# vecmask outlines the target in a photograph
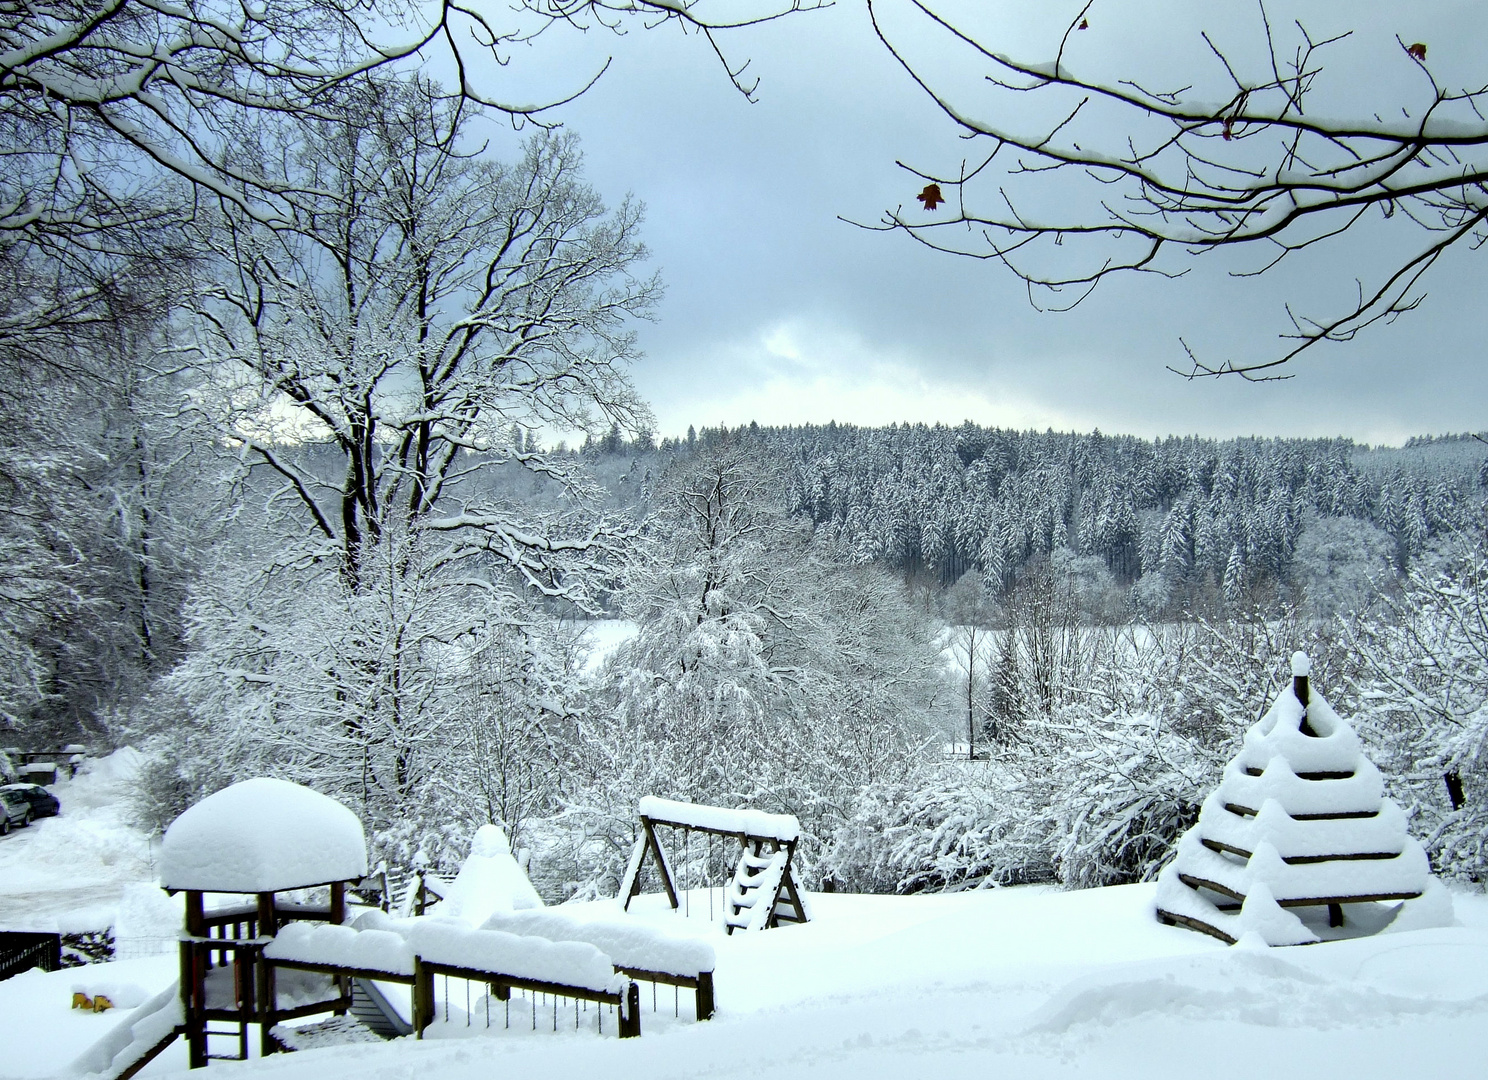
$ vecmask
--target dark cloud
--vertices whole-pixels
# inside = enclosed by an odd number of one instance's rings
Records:
[[[656,408],[662,433],[677,434],[690,423],[962,421],[1160,434],[1343,434],[1370,441],[1395,441],[1413,433],[1482,428],[1487,381],[1478,322],[1482,279],[1478,257],[1464,252],[1436,273],[1422,310],[1344,347],[1328,347],[1297,363],[1286,383],[1187,382],[1165,368],[1183,361],[1179,335],[1206,355],[1256,356],[1276,347],[1288,299],[1324,305],[1346,301],[1355,273],[1395,239],[1375,229],[1262,281],[1239,281],[1228,274],[1240,264],[1203,261],[1181,281],[1136,277],[1110,282],[1071,314],[1040,313],[1031,308],[1019,282],[994,265],[928,252],[902,236],[867,232],[838,220],[838,214],[870,223],[886,208],[911,205],[921,183],[894,165],[896,157],[946,169],[966,145],[872,37],[862,6],[847,3],[725,37],[732,61],[747,58],[761,79],[758,104],[747,104],[731,86],[705,42],[669,27],[616,40],[593,34],[548,49],[544,69],[555,87],[580,78],[612,51],[616,61],[599,86],[562,114],[584,136],[591,178],[612,200],[631,190],[649,205],[646,237],[669,288],[658,322],[640,329],[647,356],[634,377]],[[1129,25],[1088,62],[1113,65],[1129,52],[1195,47],[1198,22],[1187,17],[1164,30],[1171,40],[1154,42]],[[1009,40],[1033,49],[1047,25],[1013,24]],[[1232,13],[1216,26],[1243,41],[1249,16]],[[1367,28],[1377,37],[1395,30],[1384,23]]]

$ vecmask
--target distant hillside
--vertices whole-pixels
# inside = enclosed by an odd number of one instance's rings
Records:
[[[1332,538],[1360,535],[1366,549],[1388,536],[1392,563],[1400,570],[1444,538],[1482,520],[1487,445],[1469,436],[1414,440],[1403,448],[1371,448],[1341,439],[1162,439],[986,428],[968,423],[957,427],[914,425],[867,428],[836,424],[782,428],[704,429],[688,441],[626,443],[615,434],[583,449],[619,501],[643,507],[649,482],[665,468],[668,457],[724,440],[751,440],[783,464],[782,496],[853,550],[906,572],[949,583],[970,570],[980,571],[991,585],[1010,586],[1031,561],[1058,551],[1099,558],[1122,586],[1159,572],[1173,588],[1204,583],[1233,591],[1290,580],[1299,540],[1309,529],[1324,528]]]

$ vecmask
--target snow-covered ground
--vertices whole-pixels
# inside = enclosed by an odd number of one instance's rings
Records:
[[[1488,900],[1457,894],[1459,926],[1287,949],[1228,948],[1187,930],[1160,926],[1152,916],[1153,886],[1141,885],[1068,893],[1033,887],[913,898],[815,894],[813,924],[728,938],[707,917],[707,896],[691,895],[692,919],[670,913],[659,896],[638,898],[636,918],[707,934],[717,950],[718,1017],[704,1025],[687,1022],[687,991],[681,993],[682,1020],[672,1019],[671,993],[643,994],[642,1039],[620,1042],[611,1023],[597,1036],[588,1013],[575,1033],[569,1004],[562,1002],[556,1035],[544,1001],[530,1023],[526,1001],[513,1001],[511,1030],[498,1002],[491,1027],[477,986],[467,1018],[463,984],[439,985],[439,1022],[428,1040],[330,1048],[212,1069],[297,1080],[364,1080],[367,1074],[485,1080],[490,1077],[827,1077],[1062,1077],[1349,1078],[1476,1075],[1488,1047]],[[80,1054],[86,1026],[107,1027],[105,1019],[68,1015],[70,989],[81,973],[60,972],[0,982],[0,1046],[21,1049],[26,1069],[0,1063],[0,1076],[44,1076],[38,1065]],[[169,1057],[151,1066],[153,1076],[180,1065]]]
[[[1457,926],[1279,949],[1232,948],[1153,918],[1154,886],[1139,885],[1069,893],[1038,887],[907,897],[813,894],[812,924],[726,937],[721,930],[721,892],[693,891],[680,915],[653,894],[636,898],[629,919],[704,936],[716,949],[718,1015],[706,1024],[691,1022],[689,992],[643,987],[642,1039],[619,1041],[612,1020],[597,1034],[592,1012],[545,1000],[485,1001],[483,986],[437,981],[437,1021],[427,1039],[312,1050],[244,1063],[212,1063],[213,1073],[293,1080],[364,1080],[368,1075],[462,1080],[567,1078],[822,1077],[1117,1077],[1269,1080],[1476,1075],[1488,1049],[1488,897],[1455,893]],[[0,908],[11,927],[117,923],[163,933],[179,910],[148,882],[153,872],[150,845],[117,814],[129,763],[125,754],[60,787],[64,815],[0,841]],[[69,1009],[73,986],[130,985],[152,995],[175,979],[175,956],[168,953],[49,974],[32,971],[0,983],[0,1079],[23,1080],[56,1075],[123,1019],[124,1010],[97,1016]],[[146,1069],[149,1078],[183,1070],[185,1051],[178,1042]],[[616,912],[612,902],[566,907],[575,917]]]

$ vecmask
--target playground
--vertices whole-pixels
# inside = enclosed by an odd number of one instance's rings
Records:
[[[477,1001],[467,1014],[458,983],[447,1020],[442,1003],[424,1038],[333,1047],[230,1066],[214,1062],[201,1076],[244,1068],[292,1080],[360,1080],[371,1073],[479,1080],[495,1075],[550,1078],[596,1075],[647,1078],[696,1076],[873,1077],[897,1075],[1062,1077],[1189,1076],[1197,1059],[1211,1077],[1474,1075],[1488,1041],[1488,902],[1457,894],[1458,927],[1331,943],[1327,947],[1260,951],[1232,947],[1152,918],[1155,886],[1140,885],[1069,893],[1035,887],[932,896],[812,895],[812,923],[758,934],[726,936],[715,919],[710,933],[703,891],[689,895],[692,916],[674,914],[664,894],[645,893],[630,905],[634,918],[665,929],[682,921],[707,936],[717,953],[718,1016],[704,1024],[690,1021],[685,990],[673,1000],[664,987],[642,997],[642,1038],[625,1040],[553,1020],[551,1012],[487,1030]],[[29,1078],[63,1074],[85,1032],[107,1030],[118,1014],[84,1015],[66,1006],[78,972],[27,973],[0,984],[0,1038],[8,1049],[4,1077]],[[175,981],[175,958],[114,964],[142,986]],[[186,1050],[179,1039],[141,1075],[156,1076],[186,1069]],[[1244,1054],[1215,1054],[1217,1046],[1246,1047]],[[514,992],[513,1021],[527,1002]]]
[[[369,1073],[479,1080],[489,1077],[900,1076],[1189,1076],[1198,1061],[1210,1077],[1471,1075],[1488,1043],[1488,898],[1452,891],[1450,925],[1361,936],[1309,948],[1267,949],[1252,935],[1234,947],[1183,925],[1163,925],[1156,883],[1071,892],[1036,886],[905,897],[807,893],[791,872],[795,825],[788,816],[644,799],[627,884],[616,899],[543,908],[496,829],[479,831],[460,875],[377,901],[358,828],[302,789],[283,802],[297,839],[291,854],[265,807],[269,792],[250,790],[253,816],[209,805],[160,849],[154,871],[179,891],[159,909],[177,922],[169,950],[82,968],[26,971],[0,983],[0,1078],[159,1076],[197,1066],[317,1080],[362,1080]],[[102,1012],[73,1007],[80,998],[114,1005]],[[307,821],[320,821],[317,843],[304,843]],[[1245,1054],[1216,1054],[1217,1046],[1245,1046]]]

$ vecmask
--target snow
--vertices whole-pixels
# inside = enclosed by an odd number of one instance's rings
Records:
[[[714,970],[717,956],[711,943],[699,937],[679,933],[633,920],[604,917],[583,919],[562,909],[546,909],[539,911],[497,912],[484,924],[484,928],[560,941],[577,941],[590,943],[609,956],[616,966],[691,977]]]
[[[335,1047],[225,1067],[275,1080],[365,1080],[369,1076],[434,1076],[442,1080],[483,1080],[496,1074],[553,1080],[585,1075],[631,1080],[694,1076],[751,1077],[766,1073],[783,1080],[872,1080],[905,1074],[959,1080],[1005,1075],[1042,1080],[1176,1080],[1193,1076],[1197,1063],[1209,1080],[1316,1080],[1320,1077],[1383,1080],[1406,1076],[1471,1076],[1480,1072],[1488,1013],[1488,900],[1479,895],[1451,894],[1463,925],[1282,949],[1231,948],[1187,930],[1161,926],[1151,916],[1155,887],[1149,884],[1069,893],[1037,887],[919,896],[816,895],[816,922],[761,934],[725,936],[714,922],[720,1014],[705,1024],[672,1020],[671,995],[662,989],[656,1013],[643,986],[642,1039],[621,1042],[607,1018],[604,1037],[596,1037],[593,1024],[551,1032],[538,1005],[536,1031],[528,1030],[526,1003],[512,1005],[512,1031],[501,1028],[500,1002],[484,1002],[477,983],[467,1013],[463,986],[451,979],[447,1023],[441,996],[437,1023],[425,1040]],[[663,897],[648,893],[631,904],[637,922],[709,933],[707,920],[672,913]],[[613,911],[613,901],[578,906],[575,917]],[[496,1023],[482,1026],[488,1003]]]
[[[365,877],[368,869],[366,844],[360,820],[343,804],[300,785],[265,776],[240,782],[208,796],[181,814],[167,829],[161,845],[161,884],[167,888],[249,893],[285,890]]]
[[[650,988],[643,987],[642,1040],[619,1042],[608,1018],[603,1039],[593,1029],[528,1030],[524,1001],[511,1005],[524,1023],[503,1029],[499,1002],[484,999],[478,982],[469,1000],[459,980],[436,980],[440,1017],[426,1040],[339,1046],[213,1068],[287,1080],[365,1080],[369,1076],[436,1076],[441,1080],[482,1080],[495,1074],[542,1080],[597,1075],[623,1080],[697,1076],[874,1080],[909,1073],[953,1080],[1009,1075],[1032,1078],[1188,1078],[1199,1065],[1207,1080],[1315,1080],[1319,1077],[1471,1076],[1480,1071],[1488,1022],[1488,899],[1427,880],[1422,898],[1399,905],[1386,933],[1292,949],[1266,949],[1259,931],[1244,932],[1236,948],[1153,918],[1160,883],[1071,892],[1036,886],[913,896],[813,895],[813,923],[757,934],[724,936],[701,889],[689,919],[655,893],[635,897],[624,925],[663,936],[697,939],[715,952],[719,1016],[706,1024],[692,1024],[684,991],[676,1021],[665,987],[652,1013]],[[135,984],[158,997],[176,978],[177,957],[170,955],[54,973],[27,972],[0,984],[0,1074],[9,1080],[55,1076],[133,1017],[69,1009],[74,983]],[[34,864],[19,856],[39,846],[9,848],[25,830],[0,843],[0,892],[12,867],[36,895],[63,896],[69,883],[67,865],[53,854]],[[615,922],[614,900],[499,915],[501,919]],[[186,1068],[180,1041],[145,1069],[144,1079]],[[111,819],[73,799],[63,813],[100,829]],[[446,919],[454,947],[476,932]],[[387,916],[368,913],[358,924],[386,930]],[[1256,893],[1251,916],[1259,920],[1264,897]],[[481,1022],[487,1009],[499,1019],[489,1030]],[[85,848],[84,872],[100,868]],[[143,1042],[144,1029],[132,1028],[128,1043]],[[56,921],[81,917],[58,910]]]
[[[482,925],[494,912],[540,908],[543,901],[513,856],[505,833],[495,824],[480,826],[473,838],[470,852],[454,880],[446,888],[438,910],[441,916],[461,919],[472,926]]]
[[[1321,694],[1313,693],[1306,714],[1315,736],[1304,735],[1300,730],[1303,708],[1288,688],[1276,700],[1261,720],[1247,731],[1237,762],[1242,767],[1264,768],[1276,757],[1285,758],[1296,772],[1349,772],[1358,762],[1362,752],[1361,743],[1352,729],[1340,719]]]
[[[597,992],[621,992],[628,981],[615,973],[611,959],[590,943],[579,941],[555,941],[490,929],[473,929],[462,920],[433,915],[398,920],[375,910],[359,916],[355,925],[359,931],[388,931],[401,937],[421,959],[430,963],[588,989]]]
[[[1243,772],[1238,758],[1227,764],[1219,790],[1222,802],[1257,811],[1267,799],[1275,799],[1290,815],[1334,814],[1375,809],[1379,806],[1383,792],[1383,781],[1376,767],[1366,759],[1360,758],[1353,773],[1346,778],[1315,780],[1301,779],[1285,757],[1278,755],[1268,762],[1260,776],[1249,776]]]
[[[639,814],[644,817],[696,828],[712,829],[721,832],[744,834],[787,842],[798,839],[800,832],[799,820],[793,815],[772,814],[752,809],[734,809],[689,803],[648,796],[639,801]]]
[[[274,940],[265,947],[265,955],[271,959],[330,965],[409,976],[414,974],[414,952],[402,935],[385,930],[373,929],[357,929],[347,926],[293,922],[281,928]]]
[[[60,815],[42,818],[0,840],[0,928],[54,932],[102,930],[114,924],[131,889],[143,888],[163,897],[155,883],[157,846],[127,819],[126,806],[141,759],[137,752],[127,747],[107,757],[87,761],[74,779],[63,778],[48,789],[60,799]],[[182,921],[178,915],[167,931],[168,942],[145,942],[147,920],[135,919],[128,931],[130,955],[141,955],[167,947],[172,949]]]
[[[34,969],[0,982],[0,1075],[9,1080],[20,1080],[57,1075],[73,1069],[84,1072],[103,1067],[104,1062],[144,1033],[140,1028],[125,1036],[142,1016],[141,1009],[122,1008],[100,1013],[70,1007],[75,985],[141,987],[152,1001],[178,997],[175,987],[179,969],[178,957],[173,954],[67,969],[49,973]],[[186,1067],[185,1051],[174,1048],[147,1068],[149,1072]]]
[[[172,1032],[184,1019],[178,986],[171,984],[140,1005],[102,1039],[94,1044],[73,1062],[69,1072],[112,1080],[133,1065]]]
[[[1289,816],[1276,799],[1268,798],[1262,802],[1255,817],[1235,814],[1225,808],[1223,794],[1215,791],[1205,801],[1200,812],[1205,824],[1203,837],[1246,853],[1253,852],[1262,838],[1270,842],[1283,858],[1321,853],[1348,854],[1396,852],[1401,850],[1407,834],[1406,816],[1393,801],[1382,801],[1379,812],[1374,817],[1307,820],[1299,821]]]

